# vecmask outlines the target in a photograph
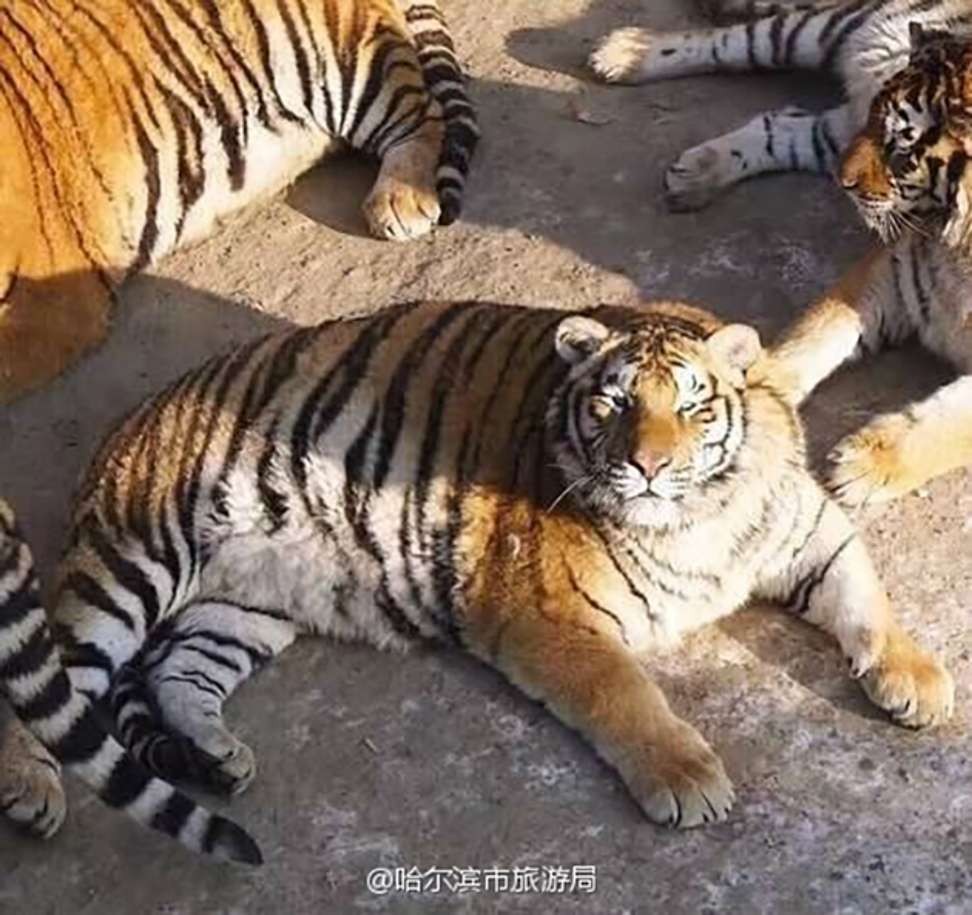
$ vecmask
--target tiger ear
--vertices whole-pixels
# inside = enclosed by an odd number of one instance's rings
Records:
[[[610,334],[609,329],[598,321],[578,315],[565,318],[557,327],[555,335],[555,346],[558,356],[564,361],[572,365],[580,363],[598,351]]]
[[[759,359],[763,351],[758,332],[750,326],[739,324],[731,324],[720,329],[707,339],[706,343],[710,351],[720,363],[738,375],[740,382],[742,374]]]

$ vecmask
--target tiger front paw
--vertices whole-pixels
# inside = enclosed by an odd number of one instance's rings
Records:
[[[865,692],[874,704],[888,712],[894,722],[908,728],[922,728],[941,723],[949,719],[954,709],[954,682],[948,671],[935,659],[920,648],[904,632],[895,632],[888,639],[883,650],[870,667],[860,664],[855,672]]]
[[[608,83],[633,84],[643,81],[646,77],[646,67],[652,45],[652,35],[647,29],[633,27],[628,27],[613,31],[603,38],[589,58],[589,66],[599,78]]]
[[[629,764],[619,767],[629,789],[649,819],[659,824],[676,828],[689,828],[726,819],[735,798],[734,791],[721,760],[697,731],[685,722],[677,721],[665,738],[656,741]]]
[[[375,237],[397,241],[408,241],[428,234],[439,221],[440,213],[440,203],[435,189],[407,183],[396,178],[389,178],[378,182],[369,195],[363,206],[363,211],[371,232]]]
[[[14,823],[41,838],[49,838],[57,832],[66,817],[66,800],[60,777],[61,767],[51,754],[16,725],[8,729],[0,750],[0,810]]]
[[[858,431],[844,438],[829,455],[831,466],[827,480],[827,486],[833,496],[844,505],[852,507],[888,501],[906,494],[928,480],[932,473],[924,466],[929,456],[916,447],[910,434],[913,424],[908,418],[899,414],[879,417]]]
[[[685,151],[666,171],[664,181],[666,200],[670,209],[675,212],[687,212],[701,209],[709,205],[712,201],[725,187],[733,182],[731,165],[720,150],[707,143]]]

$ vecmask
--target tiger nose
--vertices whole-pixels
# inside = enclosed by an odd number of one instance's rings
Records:
[[[861,182],[861,170],[857,164],[853,159],[845,157],[839,169],[839,181],[844,190],[850,191],[859,187]]]
[[[870,192],[883,193],[887,191],[887,181],[881,161],[879,152],[869,137],[861,136],[852,142],[844,154],[840,163],[838,174],[841,185],[846,191],[854,191],[863,188]]]
[[[640,448],[633,453],[629,462],[639,469],[646,479],[650,480],[671,463],[671,456],[649,448]]]

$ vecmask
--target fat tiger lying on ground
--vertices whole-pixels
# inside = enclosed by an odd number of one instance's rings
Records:
[[[286,186],[339,141],[380,157],[382,170],[363,208],[370,228],[379,237],[410,239],[458,216],[467,168],[479,132],[437,0],[17,0],[0,0],[0,287],[0,403],[54,377],[107,332],[113,290],[119,282],[176,247],[208,234],[220,217]]]
[[[663,303],[637,309],[605,308],[582,314],[474,303],[399,306],[378,315],[263,338],[202,366],[134,411],[103,445],[78,496],[69,547],[59,572],[54,621],[72,691],[52,688],[61,669],[47,650],[24,660],[25,646],[47,630],[42,613],[7,615],[0,629],[0,664],[23,671],[14,702],[29,729],[114,804],[178,837],[196,809],[116,775],[123,762],[111,742],[78,738],[89,700],[112,695],[119,735],[141,762],[169,779],[192,774],[231,792],[243,789],[254,775],[254,756],[223,724],[223,703],[244,679],[303,634],[330,634],[399,649],[427,637],[462,646],[498,670],[586,737],[618,772],[650,819],[684,827],[725,818],[734,794],[721,762],[697,730],[674,715],[637,656],[732,611],[752,596],[776,600],[834,635],[869,697],[901,724],[918,728],[945,720],[953,708],[953,680],[898,626],[864,547],[841,510],[824,495],[805,468],[802,427],[754,331],[680,304]]]
[[[702,204],[720,187],[757,172],[783,168],[838,169],[839,179],[868,224],[890,245],[859,263],[833,292],[814,305],[788,334],[778,353],[796,372],[793,382],[805,395],[847,359],[917,334],[925,346],[957,366],[962,376],[904,411],[880,416],[839,443],[832,456],[830,487],[843,502],[853,505],[887,500],[909,492],[935,476],[972,463],[972,40],[972,0],[913,3],[873,0],[866,2],[809,5],[730,29],[686,34],[681,37],[618,33],[595,54],[595,66],[611,78],[642,78],[724,68],[837,65],[848,89],[849,103],[816,118],[792,108],[757,119],[741,130],[687,152],[669,173],[669,188],[680,203]]]

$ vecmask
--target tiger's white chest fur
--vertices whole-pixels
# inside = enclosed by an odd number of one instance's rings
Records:
[[[452,621],[442,602],[434,531],[443,532],[449,524],[444,509],[450,493],[445,485],[431,500],[420,525],[413,514],[414,489],[390,483],[377,492],[366,491],[367,531],[354,529],[344,466],[319,452],[309,461],[312,510],[290,503],[286,522],[279,526],[268,519],[254,468],[241,467],[229,483],[229,522],[210,527],[204,537],[214,545],[198,587],[200,597],[225,600],[283,613],[303,630],[399,648],[410,644],[388,623],[388,602],[401,607],[426,637],[443,637]],[[620,622],[627,646],[641,653],[671,644],[687,633],[735,611],[769,580],[779,577],[789,549],[804,536],[813,514],[805,504],[820,498],[804,481],[783,477],[746,492],[746,503],[673,534],[621,531],[609,534],[603,548],[593,547],[587,562],[607,570],[598,595]],[[462,620],[469,572],[481,557],[465,556],[451,591],[451,615]],[[510,533],[505,546],[511,561],[504,574],[519,576],[515,561],[529,532]],[[276,477],[281,487],[287,485],[283,471]],[[504,584],[500,577],[494,584],[499,594]]]

